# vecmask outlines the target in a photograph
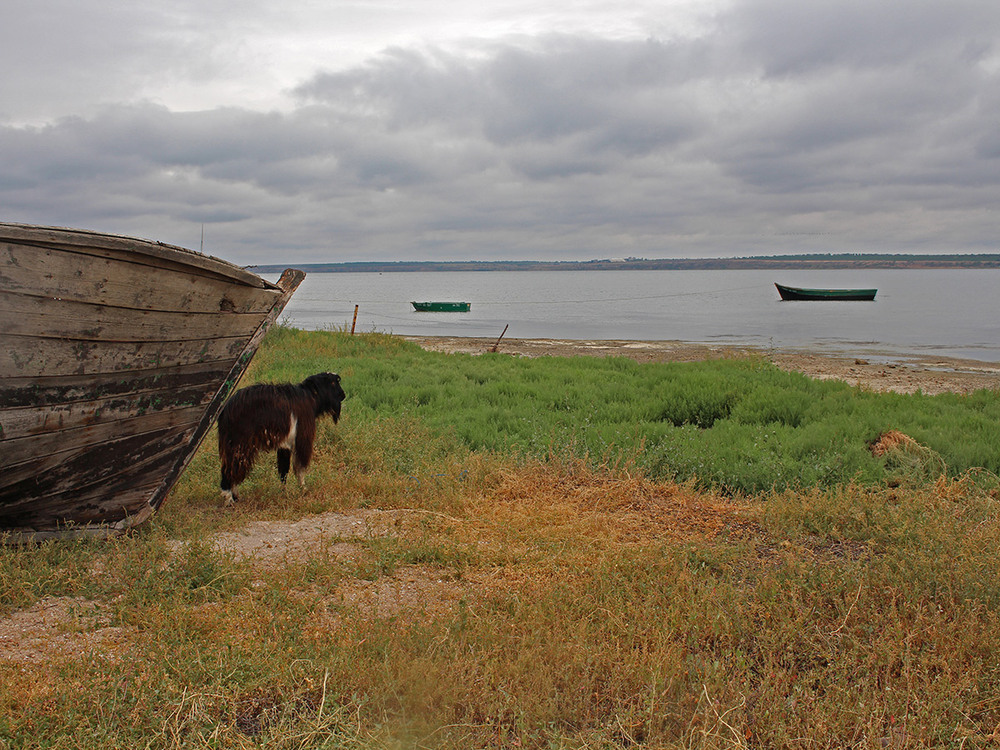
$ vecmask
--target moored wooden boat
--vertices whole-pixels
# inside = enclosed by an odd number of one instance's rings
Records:
[[[245,370],[264,335],[303,278],[305,273],[289,268],[275,285],[228,262],[163,243],[78,230],[0,223],[0,537],[13,540],[112,534],[144,522],[158,509]]]
[[[878,289],[820,289],[792,287],[774,283],[782,300],[807,301],[873,301]]]
[[[416,311],[423,312],[468,312],[471,307],[471,302],[442,302],[438,301],[428,302],[418,302],[414,301],[410,303]]]

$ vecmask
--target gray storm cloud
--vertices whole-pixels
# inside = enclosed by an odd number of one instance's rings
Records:
[[[439,44],[395,45],[341,69],[324,63],[286,92],[288,106],[267,108],[240,103],[185,111],[134,94],[136,80],[156,74],[135,43],[72,72],[78,85],[126,64],[118,97],[104,96],[100,107],[29,123],[10,110],[0,128],[0,202],[5,220],[69,225],[135,234],[191,246],[205,225],[206,250],[242,263],[265,262],[278,251],[288,260],[586,258],[631,255],[662,257],[799,252],[996,252],[1000,168],[1000,5],[983,2],[816,2],[756,0],[726,5],[696,34],[612,37],[599,33],[543,33]],[[221,48],[174,32],[156,35],[156,51],[168,59],[186,49],[204,63],[167,66],[211,78]],[[27,90],[30,80],[4,86]]]

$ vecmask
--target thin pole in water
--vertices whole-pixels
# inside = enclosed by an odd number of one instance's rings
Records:
[[[355,308],[354,315],[352,323],[351,331],[351,335],[354,335],[357,318],[358,313],[359,305],[356,305]]]
[[[490,351],[496,353],[498,349],[500,342],[507,330],[510,324],[506,324],[505,327],[495,343],[491,348]]]

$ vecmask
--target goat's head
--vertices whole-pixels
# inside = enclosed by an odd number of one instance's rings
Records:
[[[341,385],[341,379],[339,374],[326,372],[313,375],[307,378],[301,383],[301,387],[313,394],[315,401],[315,412],[317,416],[324,414],[330,414],[335,424],[339,419],[342,401],[346,398],[346,394]]]

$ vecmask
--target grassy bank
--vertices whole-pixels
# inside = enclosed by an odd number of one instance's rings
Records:
[[[350,395],[347,411],[352,426],[382,425],[386,420],[416,425],[466,450],[536,458],[552,455],[586,457],[597,463],[630,463],[655,478],[696,481],[699,486],[748,493],[777,489],[886,481],[899,467],[873,457],[869,447],[887,430],[900,430],[927,448],[928,473],[944,468],[952,477],[977,468],[1000,473],[1000,399],[987,390],[968,396],[950,394],[935,396],[865,392],[836,381],[820,381],[780,370],[758,357],[693,363],[641,364],[622,358],[515,358],[504,355],[442,355],[388,336],[351,337],[284,329],[277,330],[259,359],[255,375],[264,379],[296,379],[322,368],[337,368],[344,376]],[[410,472],[407,455],[399,455],[398,472]]]
[[[53,609],[63,614],[36,642],[17,635],[18,650],[0,650],[0,747],[545,748],[690,747],[988,747],[997,741],[1000,712],[1000,531],[995,484],[997,394],[964,397],[881,396],[783,373],[756,359],[668,367],[613,360],[529,360],[430,354],[389,336],[348,336],[280,329],[259,353],[250,378],[287,381],[328,368],[340,371],[349,394],[341,426],[325,425],[306,489],[279,487],[269,460],[252,475],[237,509],[219,508],[214,440],[209,439],[158,517],[137,534],[117,540],[0,549],[0,613],[23,625]],[[874,458],[867,445],[887,429],[902,430],[928,448],[889,460]],[[339,523],[301,539],[286,532],[293,521],[334,510]],[[210,542],[253,529],[259,538],[251,561]]]

